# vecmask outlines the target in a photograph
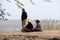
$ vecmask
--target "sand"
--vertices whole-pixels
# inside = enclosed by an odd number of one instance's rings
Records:
[[[9,32],[0,32],[0,40],[6,39],[9,40],[49,40],[55,38],[59,39],[60,40],[60,30],[44,30],[41,32],[23,32],[19,31]]]

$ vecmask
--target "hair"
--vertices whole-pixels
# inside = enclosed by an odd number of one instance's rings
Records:
[[[25,12],[25,10],[26,9],[22,8],[22,11]]]

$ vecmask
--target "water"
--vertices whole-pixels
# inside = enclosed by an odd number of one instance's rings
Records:
[[[9,20],[7,21],[0,21],[0,31],[20,31],[22,27],[21,22],[20,20]],[[57,29],[56,28],[59,29],[60,29],[60,20],[53,20],[55,21],[51,20],[42,20],[41,23],[42,30],[43,29],[49,28],[48,29],[52,28],[55,29],[53,28]],[[35,28],[35,26],[36,24],[34,20],[33,19],[32,23]]]
[[[0,31],[19,31],[20,30],[22,26],[21,25],[21,21],[19,20],[9,20],[7,21],[0,21]]]

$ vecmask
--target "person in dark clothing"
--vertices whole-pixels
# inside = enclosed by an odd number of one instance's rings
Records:
[[[31,22],[31,20],[26,21],[29,23],[23,28],[24,30],[24,32],[33,32],[33,26]]]
[[[22,28],[26,23],[25,22],[27,18],[27,13],[26,13],[24,8],[22,8],[22,13],[21,17],[22,23]]]
[[[33,26],[31,22],[28,22],[27,26],[25,27],[27,28],[26,32],[33,32]]]

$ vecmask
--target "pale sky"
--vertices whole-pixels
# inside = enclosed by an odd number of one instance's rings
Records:
[[[24,8],[25,8],[29,18],[34,19],[60,19],[60,0],[50,0],[53,2],[47,2],[40,0],[39,1],[37,0],[32,1],[36,4],[34,5],[33,5],[28,1],[30,0],[19,0],[24,4]],[[8,12],[12,15],[10,17],[6,16],[6,18],[8,18],[10,20],[21,20],[21,8],[20,10],[16,4],[14,3],[17,3],[13,0],[11,0],[11,3],[10,3],[5,0],[6,1],[2,0],[0,2],[2,2],[3,6],[3,8],[5,8],[7,12]]]

